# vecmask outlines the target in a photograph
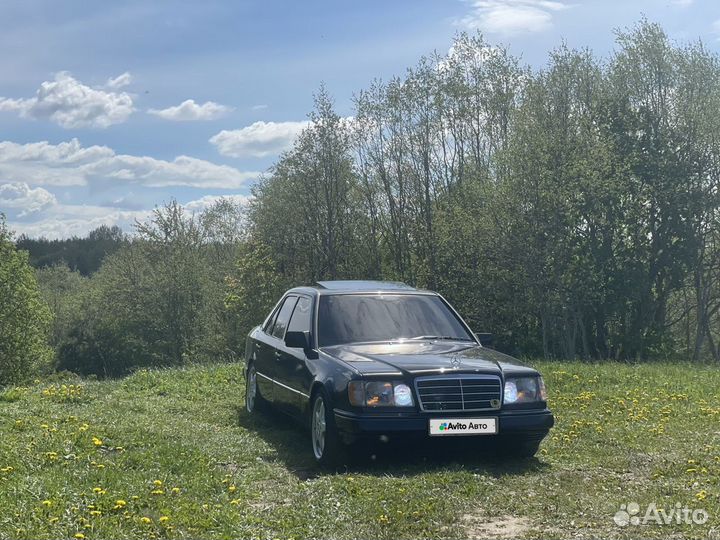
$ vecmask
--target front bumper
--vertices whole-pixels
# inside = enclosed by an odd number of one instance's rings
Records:
[[[394,413],[359,414],[338,409],[334,410],[335,423],[340,433],[346,438],[374,437],[395,434],[410,435],[408,434],[428,435],[428,418],[473,418],[494,417],[498,419],[498,436],[511,436],[531,440],[540,441],[546,436],[554,424],[554,418],[550,410],[546,409],[503,410],[490,412],[470,412],[440,414],[436,413],[400,412]]]

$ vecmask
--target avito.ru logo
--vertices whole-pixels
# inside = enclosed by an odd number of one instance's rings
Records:
[[[639,504],[635,502],[630,503],[621,505],[619,511],[614,515],[613,519],[618,526],[624,527],[628,525],[637,525],[654,523],[658,525],[668,525],[672,523],[693,525],[692,524],[702,525],[707,522],[709,516],[708,512],[703,509],[691,509],[685,506],[680,503],[676,503],[674,507],[668,510],[657,507],[656,503],[650,503],[643,514]]]

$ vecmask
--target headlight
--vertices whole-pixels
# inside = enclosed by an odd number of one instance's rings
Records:
[[[381,407],[394,407],[392,406],[404,407],[413,406],[414,403],[410,387],[402,383],[394,383],[382,381],[351,381],[348,385],[348,395],[350,403],[354,406]]]
[[[542,377],[536,376],[525,377],[509,378],[505,381],[504,391],[504,403],[506,404],[534,402],[547,400],[545,386]]]

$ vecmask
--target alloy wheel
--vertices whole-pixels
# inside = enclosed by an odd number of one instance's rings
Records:
[[[255,409],[257,394],[257,375],[254,366],[250,366],[247,373],[246,394],[246,408],[248,412],[252,413]]]
[[[315,458],[319,460],[322,459],[325,448],[327,425],[326,427],[325,406],[324,399],[320,396],[318,396],[315,401],[313,409],[311,432],[313,447]]]

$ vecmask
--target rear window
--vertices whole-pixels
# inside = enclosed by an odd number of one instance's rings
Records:
[[[300,295],[294,310],[288,327],[288,331],[311,331],[311,299]]]
[[[296,302],[297,298],[296,296],[288,296],[279,311],[272,330],[272,335],[277,338],[282,339],[284,336],[285,330]]]

